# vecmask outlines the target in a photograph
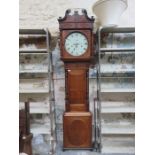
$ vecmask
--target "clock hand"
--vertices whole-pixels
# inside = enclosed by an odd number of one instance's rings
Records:
[[[74,44],[76,48],[78,47],[79,43],[76,43]]]

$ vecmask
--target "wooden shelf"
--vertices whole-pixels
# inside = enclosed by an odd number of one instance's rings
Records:
[[[19,37],[19,39],[26,39],[35,38],[39,38],[46,37],[46,34],[21,34]]]
[[[50,119],[48,114],[44,115],[40,115],[42,116],[35,114],[37,115],[31,115],[32,120],[31,121],[30,126],[31,128],[33,133],[38,134],[50,134],[51,132]],[[39,116],[40,118],[37,117]]]
[[[103,107],[102,108],[101,113],[135,113],[135,108],[133,107],[129,107],[125,106],[127,107],[105,107],[107,108]]]
[[[101,115],[101,120],[102,118],[101,125],[102,126],[101,133],[104,134],[124,134],[122,135],[127,134],[127,135],[130,134],[135,134],[135,127],[134,122],[135,124],[134,119],[135,115],[133,114],[125,115],[121,113],[109,114],[110,113],[105,113]]]
[[[101,54],[101,60],[102,58],[102,57],[106,56],[110,56],[113,55],[111,56],[124,55],[135,55],[135,51],[131,52],[133,51],[124,51],[126,52],[122,51],[111,51],[113,52],[107,51],[108,52],[104,51],[101,51],[100,56]]]
[[[36,53],[47,53],[47,49],[19,49],[19,53],[29,53],[27,54]]]
[[[51,103],[37,102],[30,102],[30,113],[33,114],[49,114],[50,112],[49,104]],[[19,102],[20,108],[24,107],[24,102],[20,102],[20,104]]]
[[[135,50],[135,48],[100,48],[100,51],[103,52],[134,52]]]
[[[119,78],[115,77],[117,78],[104,78],[100,79],[100,84],[101,92],[134,92],[135,90],[134,91],[135,86],[135,82],[134,78]]]
[[[30,113],[33,114],[49,114],[50,112],[49,113],[49,108],[42,107],[38,108],[40,107],[36,108],[30,108]]]
[[[44,29],[19,29],[19,34],[23,34],[21,35],[26,34],[35,34],[37,35],[44,34],[42,35],[46,34],[46,30]]]
[[[101,33],[106,33],[104,32],[111,33],[134,33],[135,32],[135,28],[133,27],[124,27],[110,28],[104,28],[104,27],[100,29]]]
[[[19,93],[49,93],[49,90],[45,89],[38,89],[28,90],[24,89],[26,90],[19,90]]]
[[[105,135],[104,137],[103,135],[102,146],[101,152],[103,153],[118,154],[116,153],[121,154],[134,154],[135,152],[135,142],[134,142],[135,140],[134,135],[114,135],[108,136],[110,135]]]
[[[100,69],[100,73],[101,75],[104,74],[114,74],[114,73],[118,74],[129,73],[127,74],[134,73],[135,73],[135,69],[109,69],[105,71],[106,70]]]
[[[47,55],[49,53],[45,52],[44,53],[38,52],[40,53],[36,52],[32,52],[34,53],[28,52],[23,53],[25,52],[22,53],[22,52],[18,54],[26,56],[24,55],[37,55],[35,54],[40,55]]]
[[[131,134],[135,134],[135,132],[134,125],[124,126],[117,124],[119,125],[115,126],[111,125],[112,126],[108,125],[103,125],[101,133],[104,134],[128,134],[126,135]]]
[[[103,101],[101,102],[101,106],[102,110],[101,108],[101,113],[135,113],[135,107],[134,102],[112,102],[108,101],[110,102],[106,101],[105,102]]]
[[[51,134],[50,127],[51,126],[39,125],[31,125],[31,132],[34,134]]]
[[[46,78],[33,78],[28,79],[21,79],[19,80],[20,84],[20,88],[19,89],[20,93],[47,93],[49,92],[49,88],[48,84],[49,86],[48,79]]]
[[[126,89],[128,88],[124,89],[125,88],[119,89],[114,89],[116,88],[112,89],[103,89],[102,88],[101,93],[134,93],[135,91],[135,89]]]
[[[20,70],[19,73],[22,74],[28,73],[37,74],[48,74],[49,73],[48,70]]]

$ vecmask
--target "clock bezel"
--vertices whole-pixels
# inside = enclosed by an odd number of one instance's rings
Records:
[[[91,31],[89,30],[63,30],[61,33],[60,41],[61,55],[61,60],[66,61],[70,61],[68,62],[75,61],[90,61],[92,58],[93,49],[92,46],[93,36]],[[83,34],[86,38],[88,42],[88,46],[87,49],[82,55],[78,56],[74,56],[68,53],[68,52],[65,47],[65,41],[68,36],[72,33],[74,33],[77,32]]]
[[[88,39],[86,35],[78,31],[74,31],[74,32],[68,34],[65,39],[64,43],[64,47],[67,52],[72,56],[78,57],[84,55],[87,50],[89,47],[88,43]],[[85,37],[87,41],[87,47],[85,51],[83,52],[81,53],[83,54],[78,55],[74,55],[69,52],[66,48],[66,41],[69,36],[75,33],[78,33]]]

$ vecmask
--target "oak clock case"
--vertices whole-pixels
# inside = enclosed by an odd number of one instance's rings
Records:
[[[58,18],[60,33],[60,44],[61,59],[64,63],[65,75],[65,111],[63,117],[63,149],[92,149],[92,115],[89,111],[89,85],[88,80],[89,68],[94,55],[93,46],[93,27],[94,19],[93,17],[89,18],[87,14],[86,10],[82,9],[81,12],[75,11],[72,14],[71,10],[67,10],[65,14],[64,18]]]

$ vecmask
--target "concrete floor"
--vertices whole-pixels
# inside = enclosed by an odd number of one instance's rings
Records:
[[[104,154],[98,153],[91,151],[79,151],[75,150],[77,151],[63,151],[65,152],[60,151],[56,154],[58,155],[135,155],[133,154]]]
[[[75,150],[77,151],[73,151],[69,150],[71,151],[67,151],[61,152],[63,151],[58,152],[58,154],[56,155],[101,155],[101,154],[89,151],[81,151]]]
[[[59,141],[59,144],[57,144],[56,155],[135,155],[133,154],[117,154],[119,153],[115,154],[117,153],[113,154],[102,154],[97,152],[84,150],[69,150],[63,151],[62,148],[62,142]]]

